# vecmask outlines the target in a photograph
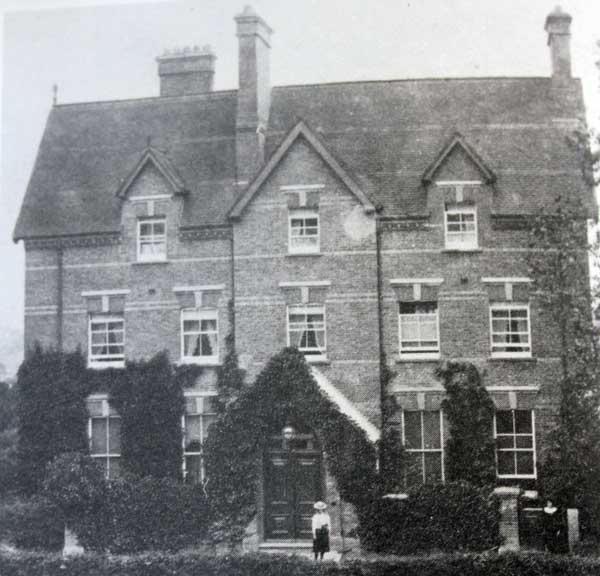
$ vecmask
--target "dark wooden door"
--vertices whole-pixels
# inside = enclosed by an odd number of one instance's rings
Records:
[[[311,521],[314,503],[321,499],[321,453],[310,451],[291,449],[286,451],[270,450],[265,456],[265,535],[267,539],[280,539],[284,540],[311,539]]]

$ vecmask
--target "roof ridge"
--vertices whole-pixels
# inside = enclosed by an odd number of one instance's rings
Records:
[[[464,77],[458,76],[452,77],[433,77],[411,78],[397,78],[370,80],[358,80],[338,81],[315,83],[282,85],[274,86],[273,89],[298,88],[321,86],[332,86],[354,84],[373,84],[423,82],[437,82],[460,81],[487,81],[510,80],[518,81],[521,80],[531,80],[539,81],[544,80],[551,81],[551,77],[547,76],[481,76],[483,77],[467,76]],[[579,79],[574,77],[572,80]]]
[[[199,100],[208,100],[215,96],[222,96],[230,94],[237,93],[238,89],[229,89],[209,92],[198,94],[192,94],[177,96],[149,96],[143,97],[103,100],[99,100],[59,103],[55,104],[52,108],[64,108],[68,107],[101,105],[134,103],[145,102],[182,101],[198,99]]]

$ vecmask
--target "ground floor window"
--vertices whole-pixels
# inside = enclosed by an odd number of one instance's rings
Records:
[[[420,411],[403,411],[403,437],[407,458],[406,482],[408,486],[426,483],[442,482],[444,481],[442,411]]]
[[[182,423],[183,431],[183,473],[185,481],[193,484],[202,483],[206,480],[203,446],[207,437],[209,425],[216,420],[215,396],[201,395],[186,395],[185,410]]]
[[[106,397],[92,397],[87,401],[89,415],[88,424],[88,432],[90,452],[90,456],[101,465],[104,471],[106,478],[111,479],[117,477],[120,471],[121,441],[120,436],[121,420],[117,413],[110,405]]]
[[[499,478],[536,478],[535,447],[535,420],[533,410],[509,410],[507,411],[496,411],[494,421],[494,427],[496,446],[496,456],[497,474]]]

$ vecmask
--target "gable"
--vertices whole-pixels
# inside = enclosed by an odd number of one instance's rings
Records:
[[[288,155],[297,142],[301,141],[315,154],[320,158],[323,163],[343,184],[356,198],[362,205],[365,213],[372,213],[376,209],[356,181],[304,122],[300,120],[290,131],[244,192],[235,203],[229,213],[230,219],[237,219],[241,217],[246,207]]]
[[[130,199],[137,197],[159,196],[172,195],[174,190],[161,172],[156,167],[152,162],[148,161],[145,164],[128,187],[126,195]]]
[[[475,164],[469,155],[465,152],[463,148],[459,146],[455,146],[451,152],[446,157],[434,174],[433,180],[437,182],[444,181],[480,181],[485,179],[481,171]]]

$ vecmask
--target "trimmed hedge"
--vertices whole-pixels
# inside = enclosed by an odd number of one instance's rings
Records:
[[[63,559],[59,555],[17,554],[0,553],[0,575],[7,576],[187,576],[194,574],[205,576],[300,576],[535,576],[596,576],[600,571],[600,558],[592,559],[539,554],[462,555],[422,557],[372,561],[358,561],[342,564],[327,562],[320,564],[310,560],[293,557],[277,557],[256,554],[239,556],[209,557],[196,554],[135,556],[126,558],[122,557],[86,556]]]
[[[15,498],[0,503],[0,541],[4,541],[16,547],[25,549],[51,551],[57,551],[62,549],[64,541],[64,524],[62,520],[62,516],[56,507],[47,500],[41,497],[33,497],[26,500]],[[4,572],[0,568],[0,574],[4,576]]]
[[[487,491],[465,483],[425,484],[410,491],[408,499],[400,500],[385,498],[376,500],[359,510],[359,532],[363,548],[378,553],[412,554],[422,552],[440,551],[449,552],[460,550],[467,551],[479,551],[491,549],[501,544],[499,529],[499,501]]]

